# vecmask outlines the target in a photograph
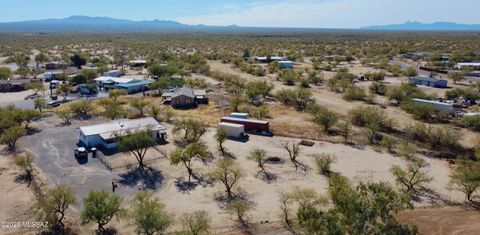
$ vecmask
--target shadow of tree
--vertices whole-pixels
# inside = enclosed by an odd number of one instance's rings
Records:
[[[191,177],[196,181],[188,181],[183,178],[177,178],[175,181],[175,186],[182,192],[186,192],[192,190],[194,190],[197,186],[201,186],[206,187],[213,184],[213,182],[207,177],[202,175],[196,174],[195,174]]]
[[[444,204],[444,205],[453,206],[457,206],[462,204],[445,198],[437,192],[432,189],[423,187],[419,190],[418,191],[418,192],[413,195],[413,201],[420,203],[426,201],[435,205]]]
[[[15,182],[18,183],[27,183],[27,187],[29,187],[33,179],[33,177],[32,173],[23,172],[23,173],[18,175],[18,176],[15,177]]]
[[[165,179],[162,173],[159,171],[150,167],[144,168],[136,168],[125,173],[118,175],[122,178],[119,181],[121,184],[129,186],[135,186],[141,183],[144,188],[153,190],[157,189],[161,186]]]

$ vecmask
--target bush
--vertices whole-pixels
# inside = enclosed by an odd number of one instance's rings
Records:
[[[384,96],[387,92],[387,88],[383,83],[375,82],[369,86],[369,90],[370,92],[375,94]]]
[[[431,149],[455,150],[456,147],[458,147],[458,137],[450,128],[446,127],[436,127],[428,126],[423,123],[417,123],[417,124],[406,126],[406,134],[410,139],[415,140],[422,142],[427,143]]]
[[[322,153],[322,154],[319,155],[315,157],[315,162],[320,174],[327,176],[330,176],[332,172],[331,168],[331,164],[335,162],[336,161],[336,157],[335,155]]]
[[[348,101],[359,100],[364,100],[366,96],[365,92],[362,88],[355,86],[349,86],[345,91],[342,98]]]
[[[386,115],[384,111],[377,107],[371,106],[367,106],[361,105],[363,106],[358,106],[352,109],[349,113],[350,119],[353,124],[357,126],[364,127],[368,127],[377,126],[381,128],[391,128],[392,124],[390,120],[388,120]]]
[[[327,110],[323,110],[314,115],[314,122],[318,125],[322,127],[323,127],[324,131],[327,132],[331,129],[330,128],[336,124],[338,120],[338,115],[335,113],[331,111]]]
[[[415,119],[425,121],[432,119],[432,117],[436,112],[436,108],[432,105],[420,105],[416,104],[413,102],[404,102],[400,107],[408,113],[412,114]]]
[[[476,131],[480,131],[480,115],[475,115],[471,116],[464,116],[462,119],[462,120],[466,127],[470,128],[471,129]]]
[[[312,97],[312,94],[310,90],[302,88],[298,89],[292,90],[283,89],[277,92],[275,96],[275,97],[283,103],[296,107],[298,110],[303,111],[308,108],[310,104],[314,103],[314,100],[310,97]]]
[[[92,111],[93,108],[90,101],[84,100],[80,100],[82,101],[75,102],[71,104],[70,105],[70,110],[75,114],[78,116],[83,115],[88,115],[90,111]]]

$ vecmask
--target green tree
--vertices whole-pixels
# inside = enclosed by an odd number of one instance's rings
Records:
[[[131,98],[129,102],[130,107],[134,108],[135,109],[139,112],[141,117],[145,116],[144,115],[145,109],[149,104],[150,103],[143,98]]]
[[[184,141],[188,143],[195,143],[199,141],[201,137],[205,134],[207,130],[206,127],[201,121],[193,119],[181,119],[183,120],[176,121],[172,130],[173,135],[174,134],[178,134],[182,132],[184,133],[183,138]]]
[[[38,92],[46,90],[45,89],[43,83],[39,82],[32,82],[34,83],[30,83],[27,85],[27,89],[31,89],[34,93],[33,95],[37,96]]]
[[[59,117],[63,120],[63,124],[66,125],[70,124],[73,113],[70,109],[66,109],[62,110],[58,110],[54,112],[57,114],[58,118]]]
[[[449,72],[448,74],[448,78],[452,80],[454,83],[455,84],[456,84],[461,81],[465,79],[464,74],[462,72],[458,72],[452,71],[454,72]]]
[[[267,161],[267,153],[265,150],[256,148],[257,149],[253,149],[249,154],[248,159],[255,162],[260,169],[260,172],[262,172],[266,175],[268,175],[268,174],[265,168],[265,165]]]
[[[427,175],[427,174],[423,169],[429,165],[424,160],[419,158],[414,160],[416,161],[409,163],[406,169],[403,169],[399,166],[392,166],[391,171],[397,183],[405,187],[407,192],[417,192],[419,187],[426,183],[429,183],[433,178]]]
[[[244,228],[248,228],[249,224],[248,220],[247,215],[248,210],[250,210],[250,206],[245,202],[241,200],[237,199],[232,201],[231,201],[229,205],[228,206],[228,211],[235,216],[238,221]]]
[[[322,127],[323,127],[324,131],[328,133],[329,132],[331,127],[335,126],[338,120],[338,115],[335,113],[331,111],[327,110],[323,110],[314,115],[314,122],[318,125]]]
[[[64,98],[65,101],[66,99],[66,98],[69,92],[71,91],[72,87],[71,85],[67,84],[60,84],[62,85],[58,86],[57,90],[56,90],[58,94],[62,94]]]
[[[40,219],[44,221],[47,221],[53,230],[56,230],[59,225],[61,230],[66,227],[63,221],[65,217],[67,209],[72,205],[75,205],[75,197],[72,188],[61,184],[59,184],[52,188],[47,190],[45,194],[41,197],[39,197],[35,207],[37,208],[37,212]]]
[[[86,224],[92,222],[97,223],[99,232],[105,231],[104,226],[108,224],[111,220],[115,216],[119,217],[124,215],[125,211],[122,207],[122,199],[120,196],[116,195],[103,191],[92,191],[83,199],[84,205],[83,209],[81,213],[81,218],[82,224]]]
[[[11,151],[15,150],[17,140],[26,134],[26,132],[25,128],[18,126],[14,126],[7,128],[0,136],[0,143],[8,145],[7,146],[8,150],[12,150]]]
[[[5,80],[11,77],[13,74],[10,68],[4,67],[0,67],[0,80]]]
[[[79,54],[74,54],[74,55],[70,57],[70,61],[74,64],[75,67],[82,68],[80,67],[86,64],[86,59],[82,56]]]
[[[19,110],[17,111],[18,115],[17,117],[21,124],[22,123],[25,127],[25,129],[29,130],[29,126],[31,122],[40,118],[41,118],[42,114],[38,111],[36,110],[26,109],[24,110]]]
[[[70,111],[73,113],[78,116],[83,115],[88,115],[93,109],[93,107],[90,101],[86,100],[82,100],[80,101],[74,102],[70,104]]]
[[[463,160],[459,161],[458,165],[454,170],[450,177],[450,182],[449,184],[450,188],[458,190],[465,194],[465,200],[470,202],[474,202],[474,195],[480,187],[480,163],[470,160],[463,159]]]
[[[109,90],[108,95],[109,93],[109,97],[113,99],[115,101],[117,101],[118,97],[127,95],[127,92],[123,90],[117,89],[111,89],[113,90]]]
[[[203,235],[210,234],[211,222],[211,220],[209,216],[207,211],[196,211],[192,213],[186,213],[182,215],[181,219],[183,227],[183,233],[180,234],[191,235]]]
[[[214,169],[209,173],[210,177],[214,182],[218,181],[222,183],[225,187],[227,195],[228,200],[232,199],[234,196],[233,190],[236,184],[240,179],[244,177],[244,172],[232,159],[225,158],[218,160],[218,161]]]
[[[103,113],[103,116],[111,119],[114,120],[119,117],[122,117],[125,113],[124,109],[118,103],[114,102],[113,101],[110,105],[106,106],[105,105],[105,109]]]
[[[409,77],[417,76],[418,74],[416,70],[412,67],[410,67],[405,71],[405,75]]]
[[[128,152],[133,155],[139,164],[139,168],[142,169],[144,168],[144,159],[146,155],[148,149],[156,145],[156,141],[152,138],[152,134],[150,130],[146,130],[148,131],[144,131],[133,133],[127,133],[119,138],[118,144],[118,148],[120,152]]]
[[[39,110],[38,111],[42,114],[43,113],[43,109],[47,108],[47,104],[45,100],[43,99],[38,98],[34,100],[34,108]]]
[[[224,128],[217,128],[217,130],[214,137],[218,144],[218,147],[222,154],[226,153],[224,148],[223,143],[227,140],[228,134],[227,130]]]
[[[36,68],[38,69],[40,64],[42,64],[48,61],[48,57],[43,53],[42,52],[38,54],[37,54],[34,59],[35,59],[36,64]]]
[[[191,177],[194,176],[193,171],[191,164],[192,160],[197,157],[198,157],[203,160],[205,160],[209,157],[207,148],[204,144],[196,142],[197,143],[192,143],[187,146],[188,147],[183,148],[177,147],[171,154],[170,159],[170,163],[173,165],[177,165],[181,163],[185,166],[189,175],[188,178],[188,182],[191,182]]]
[[[25,176],[24,174],[25,179],[28,183],[29,186],[33,178],[33,173],[32,175],[33,169],[33,165],[32,167],[33,160],[33,156],[27,153],[26,154],[19,156],[15,158],[15,164],[25,171]]]
[[[163,234],[168,228],[172,224],[172,220],[165,210],[165,205],[158,201],[158,199],[154,198],[150,192],[141,192],[136,195],[134,201],[131,211],[130,216],[136,226],[136,233],[139,234],[151,235],[158,234]]]

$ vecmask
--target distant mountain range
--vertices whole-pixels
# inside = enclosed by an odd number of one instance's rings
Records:
[[[191,25],[173,21],[163,20],[137,21],[104,17],[74,16],[70,17],[61,19],[49,19],[35,20],[16,22],[0,22],[0,32],[96,32],[206,32],[303,32],[318,32],[339,31],[339,29],[292,28],[256,27],[240,27],[235,25],[225,26]],[[404,30],[427,31],[480,31],[480,25],[470,25],[442,22],[427,24],[416,22],[407,22],[403,24],[378,26],[372,26],[361,28],[361,30]],[[356,29],[343,29],[342,31],[351,31]]]
[[[85,32],[239,32],[243,31],[248,32],[278,32],[287,31],[291,32],[320,31],[329,31],[324,29],[290,28],[249,27],[240,27],[236,25],[224,26],[192,25],[179,23],[179,22],[164,20],[137,21],[104,17],[76,16],[59,19],[49,19],[35,20],[16,22],[0,22],[0,32]]]
[[[422,23],[413,21],[408,21],[408,22],[401,24],[386,25],[378,26],[372,26],[361,28],[368,30],[379,30],[402,31],[480,31],[480,24],[469,25],[467,24],[461,24],[449,22],[438,22],[427,24]]]

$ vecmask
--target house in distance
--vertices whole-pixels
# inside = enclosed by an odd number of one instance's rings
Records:
[[[447,80],[439,79],[424,77],[411,77],[410,80],[411,83],[422,86],[425,86],[437,88],[447,88],[448,84],[448,82]]]
[[[206,91],[202,90],[192,89],[188,87],[183,87],[181,88],[173,89],[168,92],[163,92],[162,96],[164,99],[164,104],[169,104],[175,108],[191,108],[195,107],[199,104],[203,104],[208,103],[208,99],[206,96]]]

